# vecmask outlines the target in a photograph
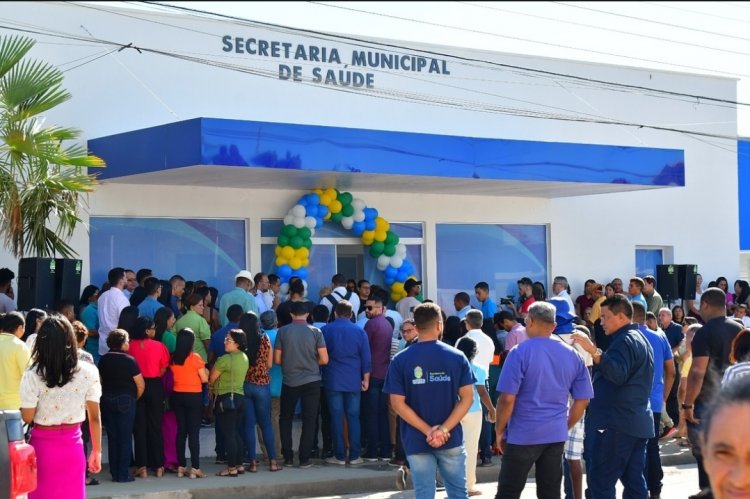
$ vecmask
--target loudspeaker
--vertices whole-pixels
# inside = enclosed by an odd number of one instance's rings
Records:
[[[681,265],[677,265],[678,277],[679,298],[686,300],[694,300],[696,288],[698,270],[697,265],[689,264],[685,264]]]
[[[18,309],[22,311],[28,311],[33,308],[39,308],[46,309],[51,308],[55,305],[56,277],[56,260],[51,258],[22,258],[19,262],[19,269],[17,279],[18,294],[17,301]]]
[[[665,302],[679,298],[678,273],[678,265],[668,264],[670,265],[657,265],[656,268],[657,273],[656,278],[656,287],[657,291],[662,297]]]
[[[55,296],[57,300],[62,299],[66,299],[70,300],[77,305],[80,295],[81,289],[81,279],[82,261],[75,259],[68,259],[58,258],[56,261],[56,275]]]

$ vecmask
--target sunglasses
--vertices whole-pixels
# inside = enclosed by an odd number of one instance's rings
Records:
[[[374,309],[378,309],[383,307],[380,306],[366,306],[366,310],[370,311]]]

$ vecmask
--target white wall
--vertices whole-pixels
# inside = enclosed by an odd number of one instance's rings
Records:
[[[382,93],[372,95],[337,92],[323,86],[283,81],[181,61],[147,52],[126,49],[65,73],[65,85],[74,98],[49,115],[49,122],[81,128],[86,139],[197,117],[208,117],[391,130],[468,136],[683,149],[686,162],[686,187],[626,193],[552,199],[445,196],[440,193],[424,195],[404,213],[403,195],[355,192],[391,220],[427,221],[427,243],[435,243],[431,223],[445,221],[551,223],[551,275],[566,274],[576,294],[585,278],[605,279],[633,274],[635,245],[673,246],[675,263],[696,263],[708,282],[714,275],[738,276],[736,143],[729,140],[695,138],[683,134],[630,127],[517,117],[496,112],[471,111],[384,98]],[[519,108],[568,115],[596,115],[623,121],[730,135],[736,135],[736,110],[732,105],[714,106],[701,99],[655,97],[639,92],[617,92],[558,77],[531,76],[504,68],[450,60],[451,76],[375,71],[377,92],[457,99],[480,104],[484,109]],[[82,25],[97,38],[235,64],[274,75],[281,60],[221,52],[222,34],[338,47],[345,61],[353,48],[343,43],[272,32],[215,21],[132,11],[126,17],[69,3],[7,3],[6,17],[42,31],[53,30],[87,37]],[[280,218],[301,192],[104,185],[90,198],[92,215],[241,216],[252,206],[251,235],[260,218]],[[732,100],[736,98],[735,80],[432,46],[432,50],[511,65]],[[32,55],[66,69],[79,57],[102,53],[106,48],[93,43],[40,36]],[[171,199],[203,197],[204,202],[153,206],[154,193],[166,191]],[[86,263],[88,253],[86,233],[81,230],[73,242]],[[428,286],[435,286],[434,252],[426,259]],[[258,264],[258,247],[251,246],[249,263]],[[0,266],[8,265],[9,257],[0,255]],[[342,33],[355,28],[342,25]]]

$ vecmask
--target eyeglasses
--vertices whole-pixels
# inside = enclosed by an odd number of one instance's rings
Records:
[[[366,310],[370,311],[374,309],[379,309],[383,307],[381,306],[366,306]]]
[[[416,328],[410,328],[408,329],[403,329],[402,333],[405,334],[417,333],[416,332]]]

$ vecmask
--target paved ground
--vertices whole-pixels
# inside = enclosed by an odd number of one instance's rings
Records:
[[[376,463],[353,467],[327,465],[320,461],[311,469],[288,468],[272,474],[263,462],[255,474],[247,473],[237,478],[226,478],[213,476],[224,467],[213,463],[213,428],[204,428],[201,432],[201,454],[207,457],[202,460],[201,467],[209,476],[204,479],[179,478],[169,474],[162,478],[150,477],[126,484],[112,483],[107,467],[98,475],[101,485],[87,488],[87,498],[158,499],[196,499],[221,497],[223,499],[255,497],[287,499],[294,497],[339,497],[343,494],[359,494],[350,497],[408,498],[414,495],[393,494],[394,489],[395,469],[384,463]],[[677,483],[691,484],[697,480],[692,457],[687,448],[680,447],[671,440],[661,446],[664,466],[682,465],[677,468],[681,473],[669,471],[667,480]],[[478,468],[478,480],[485,483],[483,497],[493,497],[499,469],[499,460],[497,457],[491,467]],[[666,498],[684,498],[696,491],[686,485],[685,493],[681,495],[662,495]],[[526,490],[533,490],[533,479]]]

